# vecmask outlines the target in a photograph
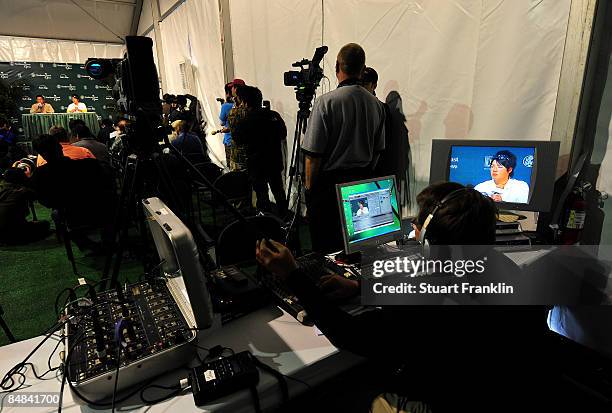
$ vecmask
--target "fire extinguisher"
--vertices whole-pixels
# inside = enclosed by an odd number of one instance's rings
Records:
[[[566,202],[566,207],[562,225],[562,232],[560,240],[560,244],[565,245],[571,245],[579,242],[586,218],[587,210],[586,192],[591,188],[591,184],[586,182],[581,182],[573,189]]]

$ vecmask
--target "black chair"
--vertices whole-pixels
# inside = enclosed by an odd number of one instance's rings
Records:
[[[246,262],[255,260],[255,244],[258,239],[265,238],[279,241],[283,241],[283,233],[281,228],[282,222],[279,218],[270,214],[266,214],[246,218],[246,223],[237,220],[231,223],[222,230],[217,240],[217,243],[215,248],[217,265],[223,266]]]
[[[252,203],[252,187],[247,173],[242,171],[233,171],[217,177],[213,184],[226,198],[234,207],[240,210],[250,210]],[[217,222],[216,211],[218,206],[222,205],[226,213],[226,208],[221,199],[213,193],[211,197],[211,204],[213,211],[213,223],[216,230]]]
[[[208,179],[213,182],[223,174],[222,168],[211,162],[206,162],[202,163],[197,163],[193,166],[200,172]],[[196,176],[194,181],[198,182],[198,177]]]
[[[193,180],[193,189],[196,196],[197,209],[199,221],[202,222],[202,197],[204,202],[212,206],[212,192],[209,186],[196,174],[192,174]],[[223,174],[223,170],[212,162],[207,162],[203,163],[199,163],[192,165],[212,183],[214,182]]]
[[[71,264],[74,275],[81,276],[78,271],[72,247],[72,243],[77,237],[82,240],[87,238],[87,234],[92,234],[100,232],[103,227],[99,224],[82,224],[80,225],[70,224],[66,218],[67,215],[65,211],[54,211],[52,214],[56,229],[56,236],[59,240],[63,241],[67,257]],[[84,247],[89,245],[79,245],[79,247]]]
[[[212,162],[207,162],[203,163],[199,163],[192,165],[201,173],[212,183],[217,179],[223,174],[223,170]],[[201,179],[198,175],[192,174],[193,181],[195,190],[196,190],[198,195],[203,194],[207,194],[209,198],[205,198],[206,201],[210,201],[210,196],[211,192],[209,187]],[[198,200],[198,206],[199,204],[199,198]]]

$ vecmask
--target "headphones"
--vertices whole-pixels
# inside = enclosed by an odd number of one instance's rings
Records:
[[[430,242],[426,237],[427,229],[434,217],[437,212],[443,205],[451,200],[458,198],[464,193],[470,190],[474,190],[472,188],[464,187],[452,191],[448,194],[439,202],[429,214],[425,220],[420,231],[418,241],[422,244],[423,248],[423,253],[425,256],[429,256],[429,250]]]

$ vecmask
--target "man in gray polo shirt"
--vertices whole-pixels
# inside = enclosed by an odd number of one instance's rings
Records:
[[[305,176],[306,198],[313,250],[320,252],[331,252],[340,250],[343,246],[342,231],[334,184],[373,177],[373,171],[379,153],[385,149],[385,112],[383,104],[379,100],[360,85],[360,78],[365,67],[365,51],[356,43],[348,43],[338,53],[336,65],[336,74],[339,84],[338,88],[322,96],[315,101],[302,146],[305,157]]]

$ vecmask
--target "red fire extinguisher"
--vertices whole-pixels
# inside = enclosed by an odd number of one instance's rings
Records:
[[[568,197],[566,203],[566,208],[563,223],[560,244],[567,245],[575,244],[579,242],[586,218],[587,204],[586,197],[586,193],[591,186],[589,183],[581,183],[576,186]]]

